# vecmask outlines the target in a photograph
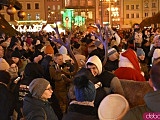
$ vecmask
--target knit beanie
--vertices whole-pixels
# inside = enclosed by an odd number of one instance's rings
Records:
[[[101,41],[95,41],[95,43],[94,43],[97,48],[101,43],[102,45]]]
[[[108,57],[118,51],[114,48],[110,48],[108,51]]]
[[[91,102],[95,100],[96,92],[94,84],[90,81],[89,80],[87,77],[88,76],[82,75],[78,76],[76,76],[74,80],[74,88],[75,92],[76,100],[80,102],[87,101]]]
[[[144,55],[145,57],[145,53],[142,48],[137,48],[136,52],[137,56],[139,56]]]
[[[52,46],[51,45],[47,45],[45,48],[44,53],[47,54],[54,54],[54,51]]]
[[[33,97],[38,98],[40,98],[49,84],[50,84],[49,81],[45,80],[47,79],[41,78],[37,78],[33,80],[29,85],[29,90]]]
[[[122,95],[116,94],[111,94],[107,96],[101,101],[101,102],[98,109],[98,116],[100,120],[121,120],[129,109],[129,105],[127,100]]]
[[[22,55],[18,49],[17,48],[12,52],[11,57],[21,58],[22,56]]]

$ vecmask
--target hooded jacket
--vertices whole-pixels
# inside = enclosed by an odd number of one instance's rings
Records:
[[[106,93],[107,93],[106,95],[111,93],[115,93],[120,94],[124,96],[124,92],[120,82],[118,78],[112,73],[105,70],[103,70],[102,63],[100,59],[95,55],[93,56],[91,56],[86,63],[86,66],[88,62],[89,64],[89,62],[94,64],[97,67],[98,71],[99,71],[97,76],[95,76],[98,80],[98,81],[102,83],[102,89],[103,87]],[[96,98],[99,97],[100,99],[100,96],[97,96],[99,92],[101,95],[101,91],[100,93],[99,89],[97,89],[97,93]],[[100,101],[104,98],[102,97]],[[99,106],[99,103],[97,100],[98,104]],[[95,102],[96,104],[96,99]]]
[[[123,120],[143,120],[143,114],[147,112],[160,112],[160,106],[159,108],[160,104],[160,90],[156,91],[155,91],[147,93],[144,97],[145,103],[147,104],[139,106],[138,106],[134,108],[133,107],[130,111],[129,109],[128,113],[124,116]]]

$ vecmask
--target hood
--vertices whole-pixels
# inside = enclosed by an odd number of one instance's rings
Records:
[[[155,91],[147,93],[144,97],[145,103],[146,103],[148,108],[152,111],[155,112],[159,112],[160,110],[160,106],[159,108],[160,104],[160,89],[159,91]]]
[[[94,64],[98,69],[99,73],[98,74],[99,76],[102,72],[102,63],[100,59],[99,60],[99,56],[98,58],[95,54],[94,56],[92,56],[87,60],[86,64],[86,66],[88,62],[89,64],[89,62]]]

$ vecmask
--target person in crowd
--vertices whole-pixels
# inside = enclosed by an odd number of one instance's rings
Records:
[[[144,105],[138,106],[134,108],[130,109],[124,117],[123,120],[140,120],[147,119],[148,114],[144,114],[144,113],[153,112],[159,112],[160,110],[160,98],[159,94],[160,88],[160,62],[159,62],[155,64],[154,64],[151,69],[150,73],[150,77],[149,82],[150,86],[153,87],[154,91],[148,93],[144,96],[144,100],[146,104]]]
[[[63,55],[58,53],[57,52],[54,56],[54,61],[52,65],[50,66],[49,70],[51,78],[51,85],[54,89],[55,92],[54,92],[59,101],[60,105],[61,108],[64,113],[66,112],[67,104],[68,104],[67,99],[67,94],[69,83],[71,81],[67,81],[69,80],[65,74],[63,74],[61,70],[63,69],[65,71],[69,71],[69,66],[66,65],[63,61]]]
[[[149,68],[145,60],[145,53],[142,48],[137,48],[136,52],[138,59],[140,63],[141,71],[145,74],[143,75],[148,82],[149,79]]]
[[[114,74],[120,79],[134,80],[137,81],[145,81],[145,79],[143,75],[141,74],[144,74],[141,70],[139,61],[138,60],[137,56],[135,51],[129,48],[130,49],[128,49],[124,52],[120,54],[119,68],[115,70]]]
[[[119,58],[119,54],[115,48],[110,48],[108,51],[108,58],[106,63],[104,67],[105,69],[106,70],[107,70],[114,73],[115,70],[118,69]]]
[[[9,65],[5,59],[3,58],[4,56],[4,50],[2,46],[0,44],[0,70],[5,70],[9,69],[10,66]]]
[[[48,101],[49,98],[51,98],[53,91],[50,84],[46,79],[42,78],[35,78],[29,85],[29,90],[30,94],[26,95],[23,102],[23,111],[24,117],[28,120],[58,120],[57,116],[56,115],[49,102]]]
[[[11,116],[13,115],[14,105],[15,103],[13,94],[12,94],[8,88],[8,84],[10,83],[10,77],[11,77],[9,73],[8,72],[4,70],[0,70],[0,117],[1,115],[0,119],[3,120],[11,120]]]
[[[90,70],[92,74],[97,80],[92,81],[95,85],[97,93],[96,96],[95,103],[95,107],[97,107],[97,109],[102,99],[107,95],[112,93],[116,93],[120,94],[124,96],[124,92],[123,89],[119,80],[114,74],[103,69],[101,60],[95,55],[91,57],[87,60],[86,64],[86,68]],[[102,91],[104,90],[105,92]]]
[[[98,120],[97,116],[97,112],[95,107],[94,106],[94,102],[96,94],[96,92],[94,84],[84,75],[78,75],[80,76],[75,76],[74,81],[73,79],[74,87],[75,100],[71,101],[68,108],[68,112],[64,116],[62,120]]]
[[[98,109],[98,116],[100,120],[121,120],[128,111],[129,109],[129,104],[126,98],[123,96],[119,94],[111,94],[107,96],[102,100]]]
[[[41,62],[41,64],[44,70],[45,74],[43,75],[45,75],[45,79],[48,79],[46,80],[51,81],[50,77],[49,68],[52,61],[54,55],[54,51],[51,45],[47,45],[44,50],[45,55]]]
[[[22,75],[24,71],[26,64],[27,66],[28,61],[24,58],[23,57],[19,50],[16,48],[15,49],[12,53],[11,55],[11,59],[16,63],[18,67],[18,71],[19,75]]]
[[[155,64],[160,61],[160,49],[155,49],[153,55],[153,63],[151,64]]]

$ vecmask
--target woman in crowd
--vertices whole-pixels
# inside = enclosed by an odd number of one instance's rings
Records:
[[[28,120],[58,120],[58,119],[48,100],[51,96],[53,92],[53,91],[50,84],[46,79],[40,78],[36,78],[31,82],[29,86],[29,90],[30,94],[26,95],[24,99],[23,105],[23,109],[24,117]]]

